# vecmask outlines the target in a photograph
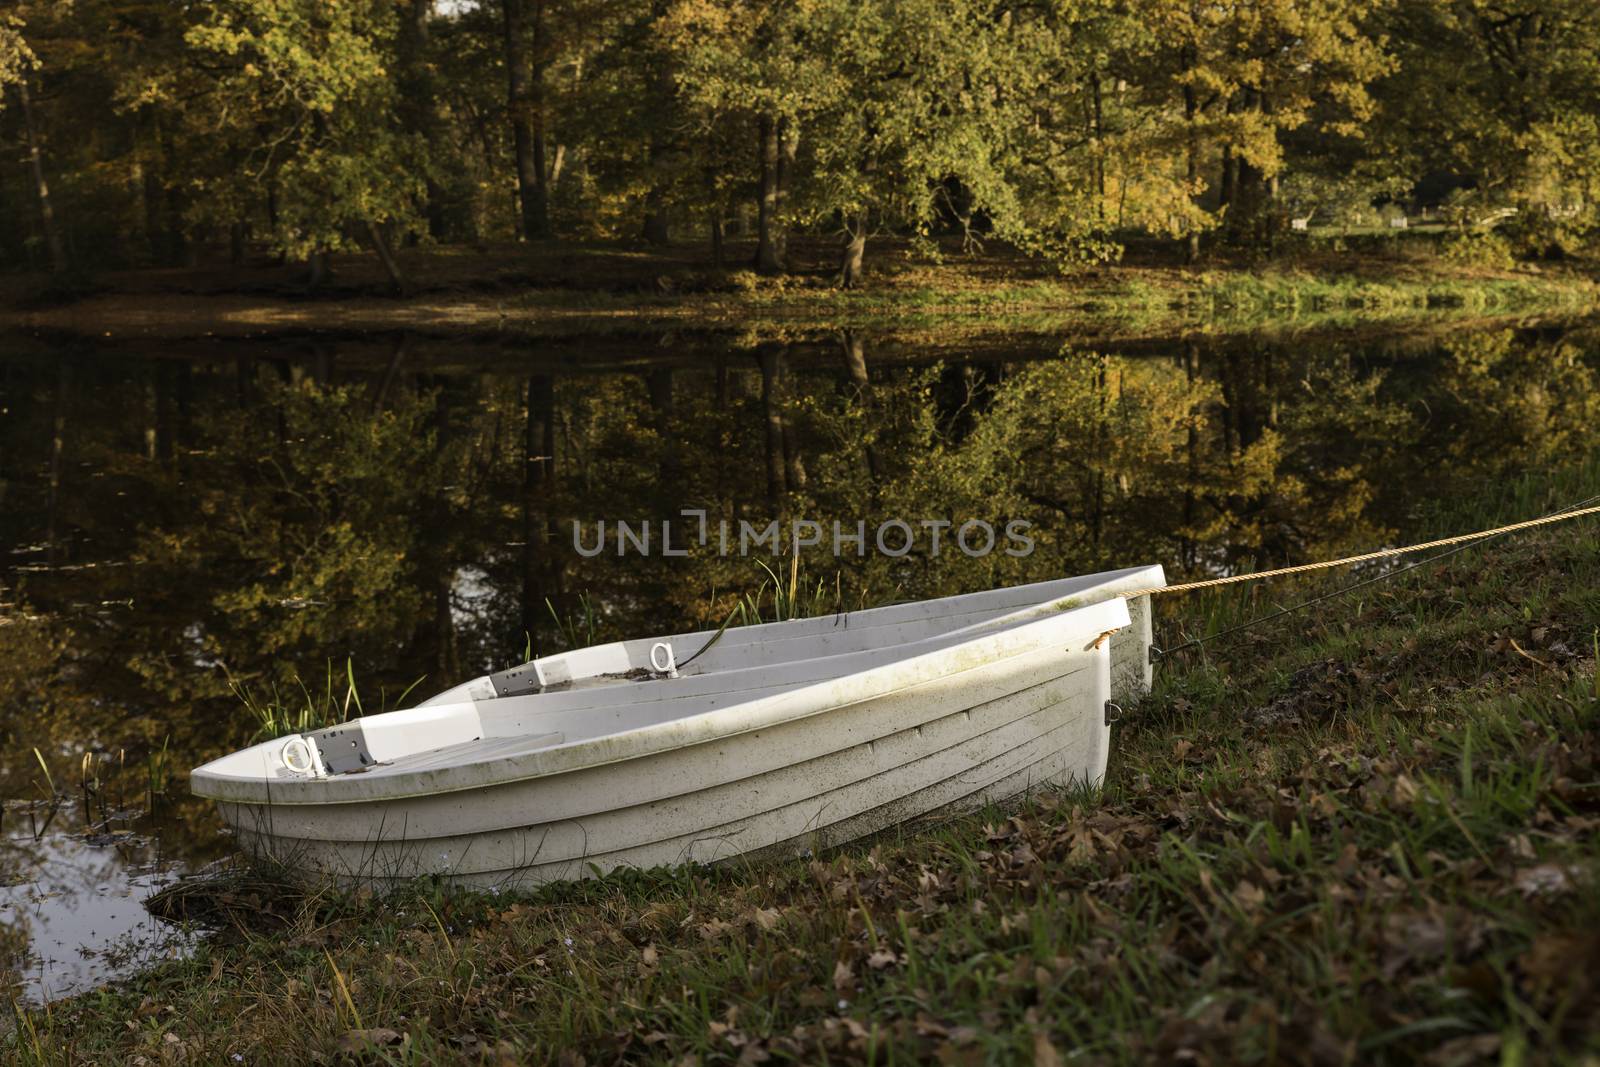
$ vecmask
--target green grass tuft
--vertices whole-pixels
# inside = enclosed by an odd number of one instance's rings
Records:
[[[292,680],[300,694],[285,697],[274,682],[264,696],[249,684],[229,676],[229,685],[243,711],[249,715],[256,728],[251,741],[267,740],[321,729],[366,714],[358,689],[352,660],[347,660],[343,679],[337,679],[331,659],[327,662],[325,676],[320,692],[312,690],[297,673]],[[425,678],[419,676],[391,703],[385,698],[378,712],[399,706]]]

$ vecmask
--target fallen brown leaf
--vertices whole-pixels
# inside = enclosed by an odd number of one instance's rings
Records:
[[[1517,871],[1513,883],[1516,889],[1526,897],[1559,895],[1574,888],[1572,875],[1569,869],[1558,864],[1548,863]]]
[[[404,1040],[404,1034],[390,1028],[349,1029],[340,1037],[337,1046],[339,1052],[352,1055],[400,1045]]]
[[[1061,1067],[1063,1061],[1061,1056],[1044,1030],[1035,1030],[1033,1038],[1033,1054],[1035,1067]]]
[[[854,990],[856,982],[852,966],[843,959],[836,962],[833,974],[833,985],[840,994],[848,993]]]
[[[1502,1040],[1499,1034],[1488,1033],[1457,1038],[1444,1042],[1427,1054],[1424,1061],[1433,1067],[1465,1067],[1469,1065],[1498,1059]]]

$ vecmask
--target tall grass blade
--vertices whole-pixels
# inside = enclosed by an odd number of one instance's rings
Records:
[[[46,782],[51,796],[54,797],[57,792],[52,775],[43,755],[38,747],[34,747],[33,752],[45,776]]]
[[[348,685],[345,704],[346,717],[348,717],[348,707],[351,701],[354,701],[358,715],[364,716],[364,712],[359,695],[353,673],[353,663],[351,658],[347,656],[346,673]]]

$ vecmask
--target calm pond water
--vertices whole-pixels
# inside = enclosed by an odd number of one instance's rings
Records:
[[[84,819],[80,803],[10,802],[5,805],[5,825],[0,843],[0,949],[6,956],[8,984],[26,1000],[37,1002],[80,991],[183,952],[194,944],[201,931],[157,920],[145,908],[147,898],[177,881],[191,856],[165,854],[163,844],[166,839],[184,840],[184,832],[138,810],[120,817]]]
[[[1600,336],[1590,326],[1548,325],[1462,329],[1431,336],[1187,338],[1088,350],[1049,334],[975,332],[931,341],[914,333],[793,329],[600,335],[552,340],[304,336],[185,342],[5,338],[0,366],[0,780],[5,806],[0,872],[0,974],[30,1000],[71,993],[188,944],[194,933],[157,926],[138,905],[155,888],[228,852],[211,809],[182,795],[188,767],[253,739],[263,714],[316,719],[394,706],[409,686],[431,693],[462,678],[578,642],[719,622],[778,565],[765,543],[741,556],[739,535],[777,519],[809,540],[800,567],[807,598],[827,607],[942,594],[1139,563],[1163,563],[1171,577],[1298,562],[1437,530],[1443,501],[1593,449],[1600,438]],[[967,552],[983,539],[954,540],[968,522],[998,531],[993,552]]]

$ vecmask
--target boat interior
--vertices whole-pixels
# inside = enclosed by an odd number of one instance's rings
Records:
[[[422,706],[487,696],[491,686],[495,697],[685,675],[696,676],[818,658],[875,647],[898,646],[934,638],[990,630],[1106,599],[1127,579],[1161,573],[1158,568],[1142,567],[812,618],[611,643],[543,657],[460,685],[422,702]]]
[[[504,759],[540,749],[631,731],[716,710],[947,649],[1116,596],[1116,587],[1152,569],[1133,569],[809,619],[614,643],[546,657],[457,686],[410,709],[370,716],[247,749],[202,768],[218,774],[278,778],[334,777],[349,774],[393,775]]]

